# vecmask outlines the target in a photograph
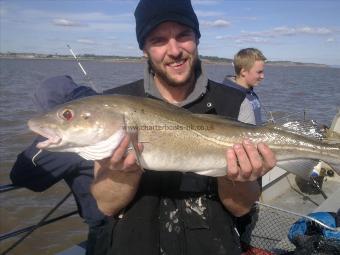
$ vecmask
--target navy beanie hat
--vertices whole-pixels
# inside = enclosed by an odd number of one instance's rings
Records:
[[[187,26],[193,29],[196,34],[198,38],[200,38],[199,23],[196,15],[192,7],[190,0],[141,0],[137,6],[134,14],[136,22],[136,34],[138,43],[141,50],[143,49],[145,39],[150,32],[157,26],[162,23],[168,21],[173,21]]]

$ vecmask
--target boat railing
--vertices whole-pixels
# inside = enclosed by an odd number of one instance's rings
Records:
[[[79,212],[76,210],[66,213],[57,217],[49,218],[67,199],[71,196],[72,192],[68,192],[46,215],[42,217],[40,221],[35,224],[25,227],[18,229],[5,233],[0,234],[0,242],[18,236],[23,235],[5,250],[0,252],[1,255],[7,254],[21,243],[37,229],[43,226],[56,222],[74,215]],[[0,193],[10,192],[14,190],[20,189],[23,187],[16,186],[12,184],[7,184],[5,185],[0,185]]]

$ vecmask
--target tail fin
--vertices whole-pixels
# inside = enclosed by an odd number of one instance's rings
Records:
[[[317,165],[319,161],[318,160],[306,159],[291,159],[293,160],[278,161],[277,166],[295,175],[308,181],[310,178],[312,172],[315,165]]]

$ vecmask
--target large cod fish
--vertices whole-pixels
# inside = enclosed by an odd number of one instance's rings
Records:
[[[226,149],[236,143],[240,143],[244,138],[248,138],[255,143],[266,142],[276,154],[279,166],[303,178],[308,179],[314,165],[320,160],[327,162],[339,175],[340,171],[340,144],[327,142],[302,136],[288,131],[281,127],[270,124],[263,126],[254,126],[228,120],[219,116],[200,114],[193,114],[186,110],[157,100],[130,96],[116,95],[101,95],[79,99],[57,107],[53,110],[43,115],[30,119],[28,125],[31,130],[47,138],[48,139],[37,144],[38,148],[53,151],[74,152],[88,160],[99,160],[110,156],[119,144],[126,133],[137,134],[138,142],[143,143],[144,150],[138,157],[139,164],[146,170],[194,172],[198,174],[210,176],[222,176],[226,174],[226,162],[225,153]]]

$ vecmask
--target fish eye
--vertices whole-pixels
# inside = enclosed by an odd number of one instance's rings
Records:
[[[69,109],[66,109],[62,111],[60,115],[62,119],[66,120],[67,121],[71,120],[72,119],[74,114],[73,115],[73,111]]]

